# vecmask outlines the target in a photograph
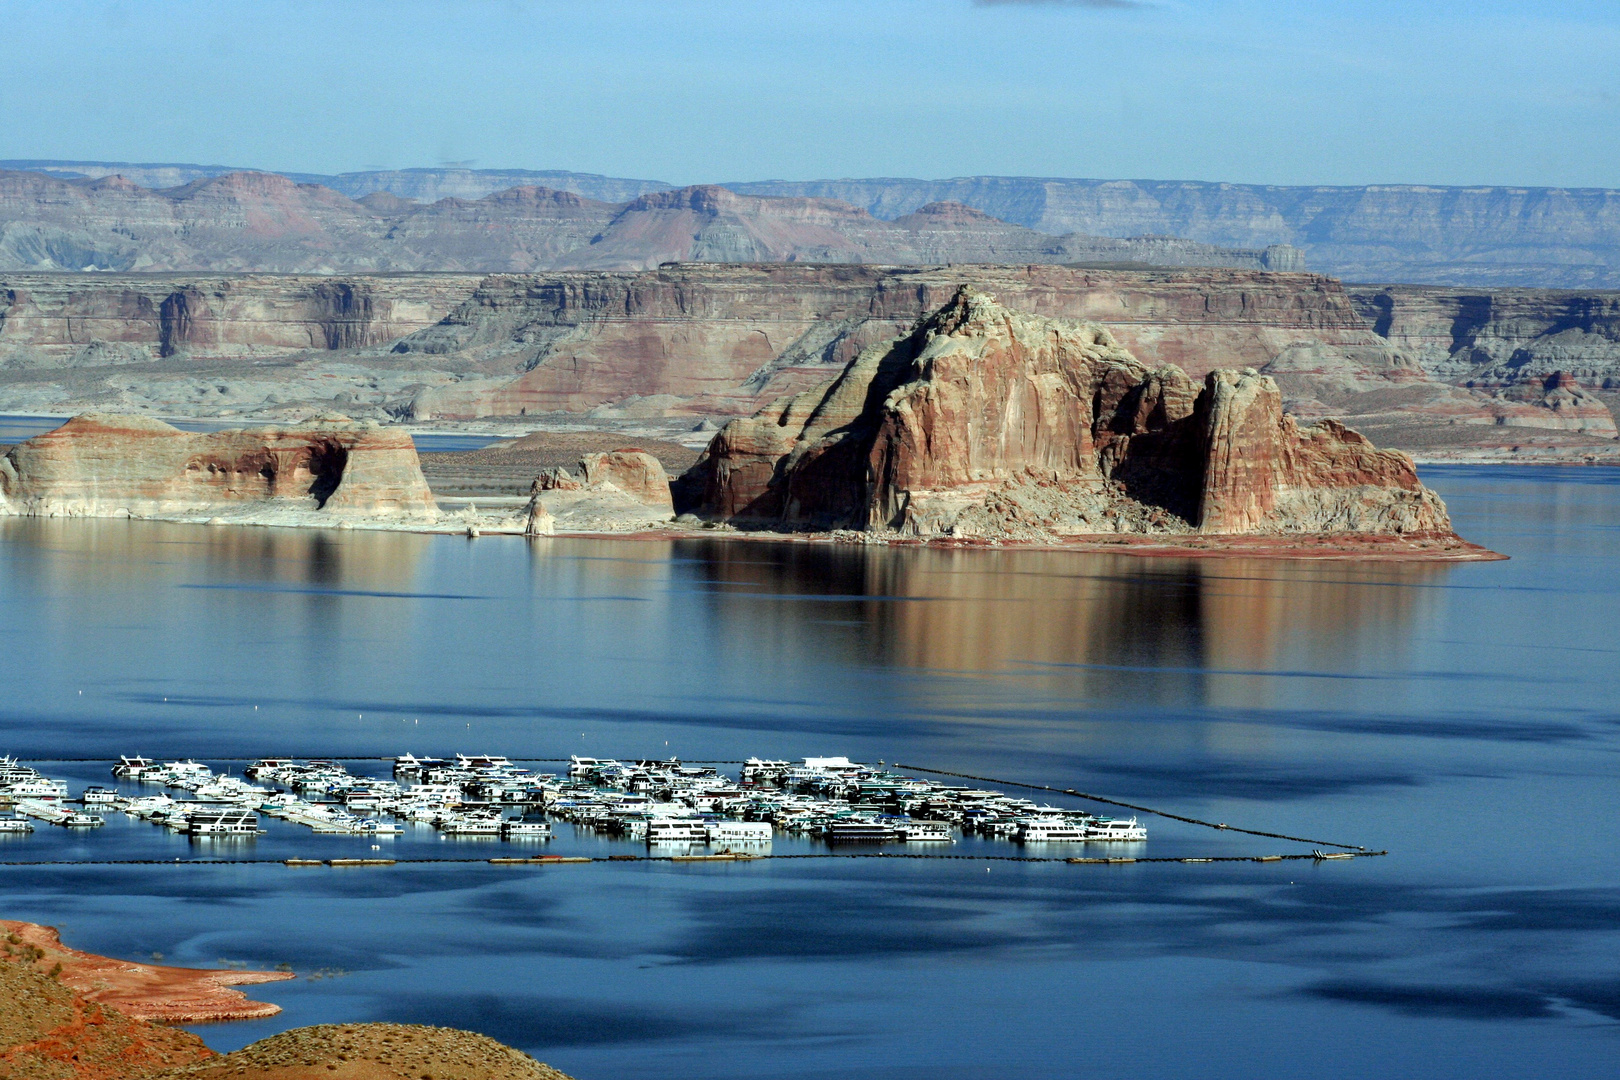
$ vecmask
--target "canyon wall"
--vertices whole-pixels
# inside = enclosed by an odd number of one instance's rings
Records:
[[[1179,367],[1141,364],[1100,324],[1032,315],[1007,308],[976,289],[965,288],[907,334],[861,351],[833,380],[728,424],[679,484],[678,508],[716,521],[771,528],[853,529],[914,535],[1052,540],[1101,533],[1325,533],[1450,535],[1444,505],[1418,482],[1411,460],[1398,452],[1375,450],[1366,439],[1334,422],[1302,428],[1284,414],[1276,382],[1251,369],[1210,371],[1199,391]]]
[[[1543,381],[1560,371],[1588,388],[1620,389],[1620,291],[1587,291],[1508,289],[1487,290],[1407,285],[1351,286],[1348,291],[1355,308],[1379,334],[1437,379],[1482,387],[1508,386],[1525,381]]]
[[[970,283],[1031,314],[1095,321],[1150,367],[1174,363],[1199,380],[1211,369],[1253,367],[1277,382],[1286,410],[1304,421],[1338,418],[1388,444],[1426,452],[1475,447],[1506,453],[1538,431],[1584,453],[1614,442],[1616,431],[1602,389],[1616,369],[1614,294],[1344,286],[1322,275],[1207,268],[1128,270],[1033,265],[893,267],[766,264],[674,264],[647,271],[562,271],[517,275],[268,275],[0,273],[0,412],[134,411],[157,415],[292,421],[320,411],[420,423],[534,423],[563,414],[602,423],[661,422],[667,436],[681,424],[742,415],[826,381],[866,347],[896,337]]]
[[[1422,378],[1418,369],[1398,369],[1399,361],[1356,313],[1339,283],[1318,276],[1211,269],[1132,272],[1041,266],[898,268],[710,265],[665,267],[645,274],[493,276],[440,324],[400,341],[397,352],[461,358],[471,367],[507,366],[505,372],[430,388],[412,400],[412,417],[469,418],[607,408],[629,414],[737,415],[826,379],[866,346],[903,332],[918,318],[942,305],[964,282],[978,285],[1024,311],[1104,322],[1132,351],[1153,363],[1175,363],[1198,376],[1218,365],[1263,366],[1305,341],[1328,357],[1322,363],[1355,379]]]
[[[138,274],[0,274],[0,368],[76,367],[123,363],[146,363],[190,355],[203,357],[272,356],[316,350],[343,350],[385,344],[435,324],[470,294],[482,278],[475,275],[414,274],[354,276],[194,275],[179,277]]]

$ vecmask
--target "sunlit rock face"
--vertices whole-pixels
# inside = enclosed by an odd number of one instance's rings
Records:
[[[191,433],[145,417],[89,413],[12,448],[0,462],[0,512],[37,516],[141,516],[258,510],[346,517],[432,520],[436,506],[419,467],[410,434],[336,416],[318,418],[301,425]]]
[[[925,536],[974,536],[1040,539],[1101,533],[1260,532],[1450,533],[1444,504],[1418,482],[1411,460],[1400,452],[1376,450],[1367,440],[1334,421],[1303,427],[1284,414],[1277,383],[1252,369],[1209,371],[1200,390],[1176,365],[1147,368],[1098,324],[1015,312],[972,288],[964,288],[908,334],[862,351],[835,380],[726,425],[677,487],[678,508],[728,522],[796,529],[855,529]]]

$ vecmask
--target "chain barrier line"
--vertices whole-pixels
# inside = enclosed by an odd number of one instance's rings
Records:
[[[896,762],[895,767],[1005,786],[1061,793],[1088,800],[1224,831],[1343,849],[1351,852],[1368,853],[1366,846],[1304,838],[1283,834],[1247,829],[1185,816],[1066,788],[1004,780]]]

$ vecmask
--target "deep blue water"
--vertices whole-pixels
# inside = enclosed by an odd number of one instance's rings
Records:
[[[715,541],[568,541],[195,528],[138,522],[0,521],[1,750],[30,759],[432,753],[718,758],[839,753],[1071,786],[1232,824],[1388,848],[1385,858],[1319,863],[1086,866],[1040,863],[851,860],[502,868],[474,862],[341,871],[267,866],[0,866],[0,912],[59,925],[72,945],[120,956],[290,965],[307,977],[255,990],[287,1010],[272,1021],[200,1029],[220,1049],[311,1021],[389,1018],[486,1030],[585,1080],[631,1077],[1471,1077],[1612,1076],[1620,1047],[1620,688],[1620,473],[1599,469],[1427,468],[1465,536],[1513,556],[1510,562],[1456,565],[1150,560],[1064,553],[896,550]],[[116,817],[95,836],[50,829],[0,845],[0,859],[182,858],[218,852]],[[1150,818],[1145,855],[1259,854],[1299,847]],[[369,854],[370,843],[275,824],[248,848],[258,856]],[[387,843],[402,857],[497,850],[414,834]],[[103,763],[43,763],[49,774],[103,783]],[[598,844],[563,832],[555,852]]]

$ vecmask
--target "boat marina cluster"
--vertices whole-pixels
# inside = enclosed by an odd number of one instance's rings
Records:
[[[955,786],[837,757],[806,758],[796,762],[750,758],[733,777],[712,765],[686,764],[677,759],[624,761],[573,756],[560,773],[536,772],[500,756],[459,754],[452,759],[403,755],[392,760],[391,778],[355,774],[339,760],[259,758],[234,777],[192,760],[160,762],[143,757],[122,757],[111,771],[124,784],[163,789],[147,795],[93,785],[71,800],[67,786],[9,758],[0,759],[0,801],[12,803],[18,817],[0,817],[0,831],[31,832],[29,817],[73,828],[100,826],[105,812],[119,812],[192,837],[255,837],[263,815],[323,833],[388,839],[405,831],[401,822],[426,824],[445,836],[544,842],[552,837],[553,821],[564,821],[595,834],[654,845],[700,845],[728,849],[767,844],[780,833],[832,844],[948,844],[967,834],[1025,845],[1141,842],[1147,831],[1134,819],[1111,819],[985,789]]]

